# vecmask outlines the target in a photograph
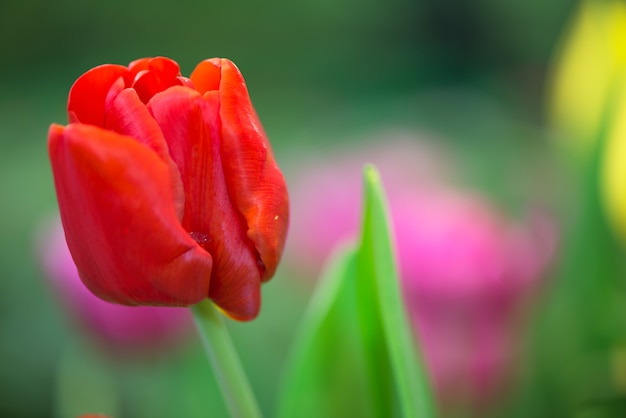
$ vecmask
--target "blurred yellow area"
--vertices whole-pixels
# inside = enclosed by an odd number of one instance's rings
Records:
[[[598,129],[610,95],[618,79],[623,78],[626,70],[626,3],[619,0],[602,1],[586,0],[581,2],[569,27],[564,33],[559,51],[552,67],[552,91],[550,97],[549,110],[553,126],[558,132],[558,138],[565,142],[562,146],[576,158],[589,154],[592,145],[598,134]]]
[[[626,244],[626,163],[625,159],[626,155],[626,76],[623,76],[615,97],[614,107],[615,111],[612,116],[612,121],[606,142],[601,175],[601,184],[604,204],[607,216],[623,243]],[[624,37],[626,43],[626,32]]]

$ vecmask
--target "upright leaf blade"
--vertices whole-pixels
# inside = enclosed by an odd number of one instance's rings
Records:
[[[371,416],[369,403],[365,397],[363,365],[356,316],[356,250],[352,247],[340,249],[334,256],[324,273],[308,308],[296,339],[288,362],[278,406],[278,417],[285,418],[299,417],[304,418],[357,416],[366,418]]]
[[[408,321],[399,287],[385,199],[379,176],[373,166],[365,169],[365,195],[361,239],[358,249],[345,248],[337,253],[327,268],[305,315],[288,362],[278,407],[278,417],[283,418],[323,417],[328,418],[351,416],[390,418],[396,416],[415,418],[434,418],[435,412],[425,370],[415,346],[414,337]]]
[[[386,200],[378,171],[372,166],[367,166],[364,171],[364,209],[361,240],[357,257],[358,261],[357,269],[358,313],[362,331],[364,348],[374,410],[377,417],[389,417],[394,415],[398,407],[402,417],[431,418],[435,416],[435,409],[425,368],[415,344],[415,340],[407,316],[400,289],[389,222]]]

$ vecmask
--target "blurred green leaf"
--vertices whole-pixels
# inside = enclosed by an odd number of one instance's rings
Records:
[[[367,166],[364,172],[365,187],[364,208],[361,243],[359,248],[357,273],[358,307],[371,389],[370,395],[373,401],[376,416],[383,417],[398,415],[395,411],[399,408],[400,415],[404,417],[435,417],[435,411],[425,368],[415,346],[415,340],[407,316],[400,290],[386,200],[379,174],[373,166]]]
[[[555,284],[545,310],[535,323],[532,364],[534,369],[533,379],[525,389],[535,397],[514,410],[523,412],[518,416],[535,416],[539,413],[552,417],[584,417],[625,416],[623,408],[618,415],[609,414],[624,407],[624,402],[620,401],[623,391],[619,382],[615,359],[621,351],[626,337],[626,294],[624,290],[624,261],[623,252],[607,218],[603,204],[600,178],[607,139],[615,113],[615,97],[609,97],[591,148],[581,161],[577,161],[570,180],[576,187],[574,195],[567,200],[569,217],[561,219],[563,232],[560,259]]]
[[[371,416],[369,406],[363,397],[365,393],[363,360],[359,346],[359,338],[356,313],[356,250],[352,247],[344,247],[335,253],[325,271],[309,306],[295,341],[283,384],[278,413],[278,417],[341,417],[350,416],[367,417]]]
[[[307,311],[288,363],[279,405],[279,417],[341,417],[348,416],[371,417],[433,417],[435,413],[425,370],[417,351],[400,292],[389,225],[385,198],[378,173],[372,166],[365,169],[365,194],[361,241],[358,249],[343,247],[335,254],[326,270]]]

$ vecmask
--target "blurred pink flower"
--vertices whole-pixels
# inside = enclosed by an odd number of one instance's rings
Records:
[[[190,333],[192,320],[188,309],[163,307],[129,307],[106,302],[92,294],[81,281],[67,246],[60,220],[56,219],[42,228],[38,238],[38,252],[44,275],[50,280],[52,289],[68,315],[77,325],[100,344],[116,354],[127,354],[137,350],[157,351],[185,339],[186,335]]]
[[[385,147],[353,152],[348,156],[325,159],[324,165],[305,172],[291,184],[293,219],[287,261],[301,266],[320,266],[338,241],[355,236],[360,218],[362,165],[370,161],[377,165],[388,195],[396,240],[402,286],[410,315],[417,332],[441,405],[461,404],[479,407],[495,400],[508,381],[517,355],[523,317],[533,296],[540,288],[554,253],[556,234],[549,217],[534,213],[526,225],[509,221],[481,195],[451,185],[451,164],[431,148],[404,141],[386,141]]]
[[[291,200],[292,214],[288,245],[285,250],[286,262],[295,265],[298,271],[315,276],[319,273],[322,265],[340,240],[353,237],[358,229],[360,220],[363,164],[373,163],[381,173],[387,194],[392,198],[417,185],[422,189],[437,188],[449,181],[454,162],[449,160],[444,151],[430,142],[417,142],[412,134],[392,131],[382,134],[386,141],[377,141],[367,145],[362,152],[353,148],[335,151],[334,157],[326,155],[316,155],[310,151],[308,161],[298,158],[298,166],[292,169],[290,187],[294,195]]]
[[[424,354],[442,404],[467,403],[477,407],[488,405],[504,392],[517,359],[524,314],[541,286],[554,253],[556,236],[550,221],[539,214],[533,214],[528,225],[517,224],[507,220],[481,196],[456,190],[440,190],[427,193],[414,192],[395,199],[392,211],[403,289],[409,312],[424,347]]]

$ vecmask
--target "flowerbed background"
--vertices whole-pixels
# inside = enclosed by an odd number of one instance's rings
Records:
[[[37,0],[21,2],[11,0],[0,3],[0,243],[1,290],[0,295],[0,417],[44,417],[97,405],[110,406],[121,417],[204,417],[207,404],[214,405],[213,417],[226,414],[195,335],[177,336],[172,346],[121,353],[104,348],[80,329],[62,307],[37,257],[45,221],[56,214],[56,203],[45,143],[50,122],[65,122],[66,95],[72,82],[87,69],[104,62],[127,63],[140,56],[165,55],[177,60],[186,76],[200,59],[222,55],[235,61],[246,78],[250,93],[292,191],[294,208],[306,201],[307,189],[297,187],[309,168],[319,170],[336,160],[330,156],[356,154],[364,148],[398,143],[395,138],[445,155],[456,183],[481,193],[512,219],[534,204],[550,214],[558,231],[575,212],[568,175],[554,149],[546,118],[547,73],[552,56],[575,4],[565,0],[510,3],[495,1],[318,1],[258,3],[250,2],[149,1],[92,3],[69,0],[54,4]],[[619,415],[626,401],[608,376],[623,373],[623,351],[606,351],[624,340],[613,323],[607,326],[612,341],[593,339],[582,366],[579,358],[554,343],[580,325],[575,317],[561,315],[550,330],[540,329],[554,304],[565,304],[557,273],[548,272],[541,291],[528,303],[530,330],[520,330],[518,367],[511,389],[486,410],[465,413],[469,416],[570,416],[568,408]],[[230,323],[235,342],[266,416],[273,416],[284,360],[314,284],[313,269],[288,239],[287,255],[276,277],[264,289],[260,319],[248,324]],[[581,378],[601,394],[581,407],[586,388],[572,387],[571,381]],[[554,271],[577,269],[556,258]],[[295,212],[292,228],[295,241],[300,221]]]

